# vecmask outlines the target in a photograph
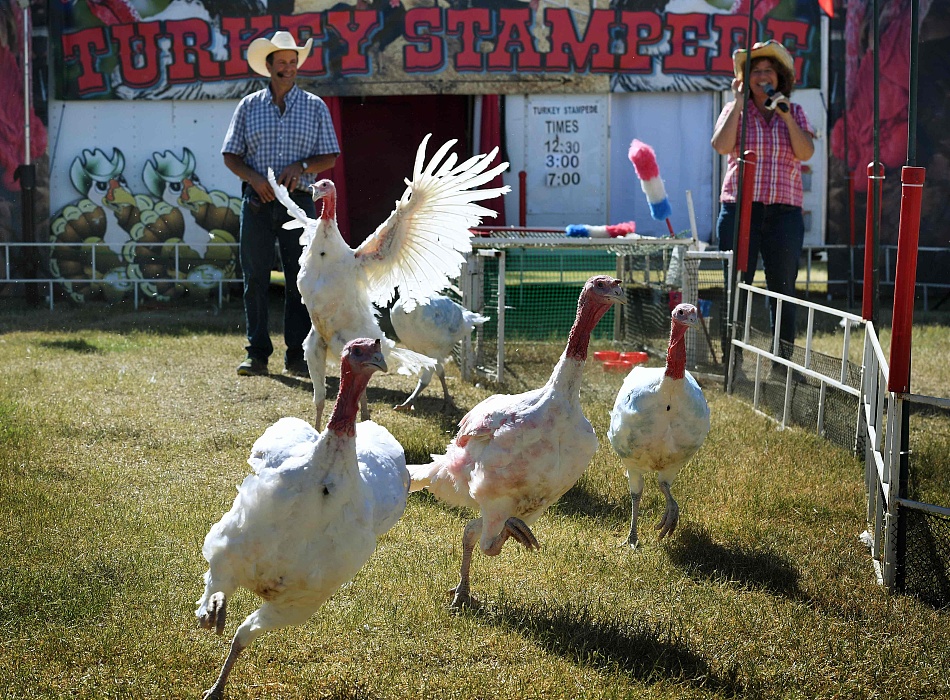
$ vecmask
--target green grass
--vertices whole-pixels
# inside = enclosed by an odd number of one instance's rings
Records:
[[[658,544],[648,524],[658,518],[663,501],[653,481],[644,493],[642,548],[633,554],[621,545],[629,523],[626,480],[604,437],[609,411],[623,377],[589,366],[582,394],[585,409],[602,444],[584,478],[534,526],[543,549],[531,554],[510,543],[498,557],[475,556],[472,583],[484,609],[455,616],[446,609],[445,591],[456,583],[462,527],[471,514],[444,506],[426,494],[413,494],[405,514],[354,581],[339,591],[306,625],[266,633],[240,658],[226,690],[229,698],[941,698],[949,695],[945,671],[950,665],[950,626],[946,615],[908,597],[887,595],[876,583],[868,556],[856,537],[865,528],[862,466],[855,458],[800,430],[782,430],[712,384],[704,387],[712,412],[712,432],[672,487],[682,507],[680,528],[668,542]],[[26,310],[7,303],[0,317],[0,687],[4,698],[198,698],[214,679],[238,620],[257,607],[253,594],[236,595],[224,638],[197,629],[194,611],[206,566],[199,548],[208,529],[230,506],[251,445],[266,427],[283,415],[312,416],[309,382],[279,376],[240,378],[233,371],[244,354],[240,306],[134,311],[105,307]],[[390,428],[415,462],[443,448],[461,414],[441,416],[438,387],[428,388],[411,416],[391,410],[414,385],[409,377],[374,377],[369,394],[374,419]],[[544,382],[562,346],[518,343],[508,354],[515,392]],[[449,385],[461,407],[470,407],[494,389],[465,385],[450,366]],[[947,341],[928,337],[939,359]],[[923,382],[929,371],[921,360],[914,369]]]

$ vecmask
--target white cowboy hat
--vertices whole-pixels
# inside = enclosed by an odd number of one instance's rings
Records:
[[[753,61],[760,58],[770,58],[780,69],[784,69],[787,73],[793,86],[795,77],[794,60],[784,45],[773,39],[767,41],[755,43],[752,47],[751,54]],[[734,66],[734,71],[737,78],[742,79],[744,70],[746,55],[746,50],[740,49],[733,54]]]
[[[273,52],[283,50],[293,50],[298,52],[298,58],[297,67],[300,68],[309,55],[313,41],[312,36],[304,46],[297,46],[294,37],[287,31],[277,31],[272,38],[258,38],[251,42],[247,51],[247,60],[250,67],[257,73],[266,77],[270,77],[266,62],[266,57]]]

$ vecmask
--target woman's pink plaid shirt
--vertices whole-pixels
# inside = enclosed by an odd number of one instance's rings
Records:
[[[739,131],[742,119],[751,113],[746,132],[746,150],[754,151],[757,158],[753,201],[768,204],[787,204],[801,207],[803,198],[801,171],[801,162],[794,156],[787,127],[777,114],[769,122],[753,107],[744,111],[738,124],[736,146],[728,157],[728,163],[720,198],[721,202],[736,202],[738,183]],[[797,124],[805,131],[814,136],[814,130],[801,106],[792,102],[791,113]],[[716,128],[729,116],[736,104],[733,100],[722,110]]]

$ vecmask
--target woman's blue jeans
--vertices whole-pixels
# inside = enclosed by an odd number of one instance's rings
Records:
[[[749,263],[741,281],[750,285],[756,272],[758,256],[762,256],[768,290],[790,296],[794,296],[804,238],[804,221],[801,207],[782,204],[765,205],[759,202],[752,202],[749,247]],[[736,203],[722,202],[717,227],[720,250],[732,250],[735,219],[737,215]],[[796,309],[794,305],[784,304],[779,335],[781,340],[793,346],[795,338]],[[773,333],[775,326],[776,301],[770,298],[770,322]]]
[[[285,280],[283,329],[286,346],[285,361],[303,358],[302,344],[311,327],[311,321],[296,284],[302,247],[299,242],[300,228],[285,230],[282,225],[291,219],[285,206],[276,200],[269,203],[261,203],[251,187],[245,187],[240,223],[240,255],[244,281],[244,300],[247,340],[247,356],[266,362],[274,349],[269,332],[268,306],[271,273],[275,262],[275,242],[278,249]],[[315,205],[308,192],[292,192],[291,197],[311,218],[315,217]]]

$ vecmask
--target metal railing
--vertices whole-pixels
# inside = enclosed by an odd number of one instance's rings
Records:
[[[227,285],[243,282],[239,267],[232,262],[218,263],[238,259],[237,243],[208,242],[205,257],[195,259],[193,250],[183,242],[172,241],[157,244],[131,242],[118,255],[105,243],[68,242],[0,243],[0,284],[36,284],[45,289],[48,306],[52,310],[58,297],[72,296],[75,301],[80,301],[84,294],[72,293],[75,289],[106,285],[115,292],[109,296],[113,301],[130,297],[136,310],[144,299],[156,299],[160,287],[200,290],[210,295],[216,293],[218,307],[224,303]],[[38,273],[28,278],[16,273],[14,261],[30,258]],[[61,271],[60,256],[81,262],[79,270]],[[139,253],[139,249],[153,249],[160,245],[161,255]],[[214,255],[211,251],[228,249],[227,253]],[[151,271],[149,266],[154,266],[158,273]]]
[[[784,367],[784,372],[785,396],[779,421],[783,428],[790,423],[792,388],[795,383],[807,379],[818,386],[818,400],[815,428],[820,435],[825,433],[825,409],[828,389],[833,389],[855,397],[861,396],[860,385],[855,383],[850,358],[852,329],[865,323],[860,316],[739,282],[737,286],[737,298],[733,311],[733,326],[742,333],[730,342],[745,355],[754,358],[752,406],[759,413],[765,383],[774,378],[777,367]],[[784,347],[779,337],[782,317],[787,304],[806,311],[807,317],[803,347]],[[838,353],[823,353],[821,367],[816,366],[817,353],[814,348],[816,317],[827,317],[822,327],[839,327],[843,329],[842,340]],[[773,299],[775,306],[775,318],[774,329],[769,336],[754,333],[753,312],[755,303],[770,304]],[[737,373],[737,353],[731,353],[727,388],[731,393]]]
[[[862,288],[863,282],[859,277],[863,274],[864,264],[864,245],[851,246],[846,244],[828,244],[816,246],[807,246],[803,247],[801,268],[804,272],[804,284],[806,292],[811,292],[814,287],[826,284],[830,286],[835,285],[847,288],[849,305],[853,305],[857,289]],[[829,269],[826,279],[820,279],[814,268],[815,258],[820,257],[827,260],[826,254],[837,251],[844,252],[848,255],[847,277],[833,278]],[[897,255],[897,245],[882,245],[879,266],[880,273],[879,286],[893,290]],[[933,296],[935,292],[941,296],[935,305],[938,305],[950,296],[950,282],[929,282],[917,280],[916,287],[920,294],[924,310],[930,310]],[[950,248],[926,247],[917,248],[920,255],[950,255]]]
[[[834,423],[841,423],[838,443],[864,460],[867,530],[859,537],[869,548],[877,581],[891,591],[913,593],[941,607],[950,601],[950,585],[946,581],[950,565],[950,508],[909,497],[908,474],[913,472],[914,450],[908,447],[907,430],[914,432],[915,413],[904,416],[913,406],[950,418],[950,399],[888,391],[889,366],[874,326],[855,315],[740,283],[732,319],[737,336],[730,341],[743,354],[742,365],[754,357],[754,370],[749,378],[736,367],[736,353],[732,354],[727,390],[732,393],[740,386],[739,398],[750,398],[754,410],[785,427],[792,423],[811,428],[828,439]],[[777,332],[755,331],[754,306],[775,299],[775,327],[779,329],[783,312],[791,305],[808,314],[803,348],[780,343]],[[837,353],[815,352],[813,343],[817,317],[827,316],[824,327],[840,327],[842,336]],[[860,367],[851,361],[851,346],[863,325],[863,349]],[[854,397],[846,401],[836,400],[837,411],[829,416],[828,401],[833,395]],[[811,417],[811,425],[803,425],[802,416]],[[911,517],[917,526],[912,532]]]

